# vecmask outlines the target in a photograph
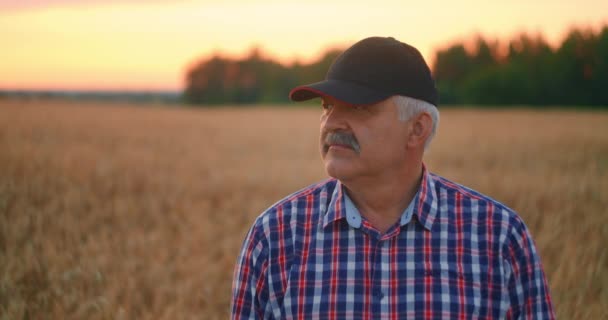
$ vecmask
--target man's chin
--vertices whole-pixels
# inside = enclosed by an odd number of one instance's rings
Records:
[[[331,177],[335,178],[339,180],[344,180],[349,178],[354,175],[354,171],[351,165],[347,164],[344,160],[325,159],[325,169],[327,174]]]

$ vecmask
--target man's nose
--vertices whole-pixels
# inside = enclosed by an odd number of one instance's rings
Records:
[[[348,128],[348,107],[342,106],[334,106],[325,116],[324,123],[324,127],[329,130],[333,130],[346,129]]]

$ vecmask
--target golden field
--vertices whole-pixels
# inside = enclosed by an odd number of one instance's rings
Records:
[[[289,107],[203,109],[73,102],[0,100],[0,319],[221,319],[228,318],[232,271],[243,237],[256,216],[282,197],[325,177],[316,146],[320,109]],[[533,233],[545,269],[559,319],[607,319],[608,311],[608,113],[597,112],[459,109],[442,111],[438,135],[424,161],[432,171],[489,195],[517,210]]]

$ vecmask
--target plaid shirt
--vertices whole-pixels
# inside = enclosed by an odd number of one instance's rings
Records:
[[[280,201],[259,216],[247,235],[235,269],[232,302],[232,318],[237,319],[429,319],[463,319],[480,318],[511,319],[553,319],[554,315],[545,277],[535,246],[525,225],[515,212],[498,202],[469,189],[423,170],[422,182],[417,195],[398,222],[382,234],[361,216],[344,191],[340,182],[332,179],[297,192]]]

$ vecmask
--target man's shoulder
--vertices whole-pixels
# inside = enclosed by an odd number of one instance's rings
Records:
[[[292,215],[302,213],[308,208],[317,213],[327,206],[333,194],[337,184],[337,179],[330,178],[303,188],[283,198],[272,205],[262,212],[257,218],[255,223],[256,225],[272,223],[277,223],[277,220],[285,218]]]
[[[458,207],[458,211],[463,219],[473,221],[478,224],[493,224],[499,231],[499,240],[505,245],[513,246],[514,245],[518,248],[525,246],[525,241],[530,235],[527,227],[520,215],[513,209],[491,197],[435,174],[431,174],[431,178],[434,184],[434,189],[439,198],[439,207],[453,208]],[[447,202],[447,206],[443,205]]]
[[[495,212],[507,215],[507,216],[512,217],[517,216],[516,212],[511,208],[492,197],[470,188],[459,183],[454,182],[446,178],[434,173],[429,173],[434,184],[434,188],[436,193],[439,198],[444,197],[453,198],[457,197],[461,203],[474,203],[478,206],[491,207]]]
[[[286,206],[290,206],[300,201],[310,201],[310,196],[314,199],[322,197],[330,197],[332,194],[337,184],[337,180],[333,178],[329,178],[320,182],[310,185],[295,192],[289,195],[278,201],[267,209],[266,211],[279,209]]]

